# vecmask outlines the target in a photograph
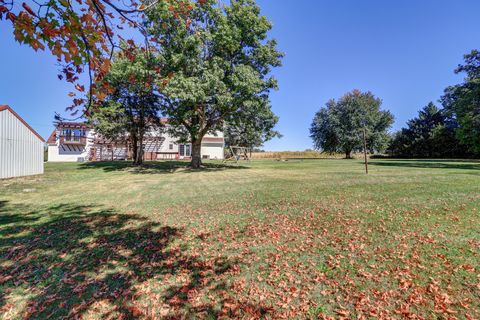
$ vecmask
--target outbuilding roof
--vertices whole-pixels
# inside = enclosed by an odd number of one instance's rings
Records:
[[[35,135],[43,142],[45,142],[45,141],[31,126],[8,105],[0,105],[0,112],[7,110],[9,111],[21,122]]]

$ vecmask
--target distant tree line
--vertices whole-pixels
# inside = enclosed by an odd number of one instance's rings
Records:
[[[472,155],[466,146],[462,144],[456,133],[459,127],[457,121],[452,117],[446,109],[439,109],[432,101],[420,111],[417,117],[408,121],[406,127],[393,134],[390,144],[386,151],[389,155],[397,157],[420,158],[438,158],[467,157]]]
[[[393,116],[390,112],[380,110],[382,101],[370,92],[365,93],[358,90],[354,90],[346,94],[338,100],[329,100],[325,107],[320,109],[314,117],[310,130],[315,149],[325,152],[341,152],[345,153],[346,158],[350,158],[352,152],[363,150],[362,141],[365,135],[367,150],[371,153],[386,153],[393,157],[442,158],[467,158],[480,156],[480,52],[475,50],[465,56],[465,62],[456,69],[455,73],[465,73],[466,77],[462,83],[446,88],[440,100],[443,108],[439,108],[432,101],[420,110],[417,117],[408,121],[406,127],[395,133],[389,135],[388,131],[393,123]]]
[[[420,111],[417,117],[407,122],[407,127],[394,134],[387,151],[391,156],[400,157],[445,158],[464,158],[480,156],[480,52],[474,50],[465,56],[465,62],[456,69],[455,73],[466,73],[463,83],[446,88],[444,94],[439,100],[444,108],[440,109],[432,101]]]

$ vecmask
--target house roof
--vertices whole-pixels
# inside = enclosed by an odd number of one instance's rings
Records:
[[[60,122],[55,126],[65,128],[76,128],[85,129],[89,127],[90,126],[86,123],[82,122]]]
[[[224,138],[220,137],[204,137],[202,141],[204,143],[222,143],[224,142]]]
[[[47,144],[52,145],[52,144],[56,144],[56,129],[54,129],[53,132],[52,132],[47,140]]]
[[[91,126],[86,123],[82,122],[58,122],[55,127],[72,128],[83,128],[81,129],[91,128]],[[221,137],[205,137],[202,141],[204,143],[223,143],[225,138]],[[47,140],[47,144],[56,144],[56,130],[55,128]],[[97,138],[95,143],[112,143],[112,141],[102,138]],[[160,121],[163,125],[168,124],[169,120],[168,118],[161,118]]]
[[[84,122],[65,122],[61,121],[63,122],[58,122],[56,125],[56,127],[72,128],[83,128],[81,129],[91,128],[91,125]],[[168,118],[161,118],[160,120],[161,124],[167,124],[168,122]]]
[[[0,105],[0,112],[7,110],[11,113],[21,122],[35,135],[43,142],[45,142],[45,141],[29,124],[13,110],[10,106],[6,105]]]

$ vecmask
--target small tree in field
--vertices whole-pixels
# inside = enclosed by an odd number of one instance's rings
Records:
[[[278,117],[274,115],[270,109],[265,108],[263,114],[256,113],[254,114],[244,114],[242,118],[238,117],[237,118],[235,123],[227,123],[225,127],[225,142],[226,146],[237,146],[249,148],[251,150],[255,148],[260,147],[266,142],[276,137],[280,138],[281,134],[277,131],[274,128],[278,121]]]
[[[366,134],[368,148],[371,152],[385,150],[388,140],[388,130],[393,123],[394,119],[393,115],[388,111],[384,111],[380,110],[382,101],[374,96],[371,92],[364,93],[358,90],[354,90],[346,94],[337,101],[332,99],[315,116],[310,130],[315,149],[327,152],[344,152],[347,158],[351,158],[352,151],[361,150],[364,143],[364,139],[363,134]]]
[[[193,1],[183,0],[172,0],[158,5],[147,13],[150,23],[149,30],[160,44],[157,49],[161,62],[159,70],[164,115],[168,117],[173,133],[184,141],[190,141],[192,145],[192,156],[191,167],[198,169],[201,165],[201,145],[204,135],[223,129],[226,124],[236,125],[240,123],[247,128],[254,128],[256,120],[265,121],[265,116],[274,121],[274,114],[270,111],[269,92],[277,87],[275,79],[270,76],[271,68],[279,66],[282,54],[277,51],[275,41],[268,39],[267,34],[272,26],[266,17],[260,15],[260,10],[254,0],[232,0],[229,6],[214,0]]]
[[[112,65],[110,70],[103,80],[103,84],[113,88],[100,107],[93,108],[90,118],[94,125],[97,132],[106,138],[114,140],[123,140],[127,137],[132,147],[134,165],[141,165],[143,161],[143,147],[144,138],[150,130],[159,128],[161,124],[159,119],[160,107],[158,92],[155,87],[155,71],[150,68],[152,56],[140,50],[127,57],[120,54]]]

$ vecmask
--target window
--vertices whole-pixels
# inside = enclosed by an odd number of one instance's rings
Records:
[[[67,141],[80,141],[80,138],[85,136],[85,130],[79,129],[63,129],[62,132],[62,136],[64,136],[65,137]]]
[[[180,145],[179,146],[179,155],[182,157],[191,157],[191,146],[190,144],[182,145],[184,144]]]
[[[173,150],[173,144],[169,144],[169,150]]]

